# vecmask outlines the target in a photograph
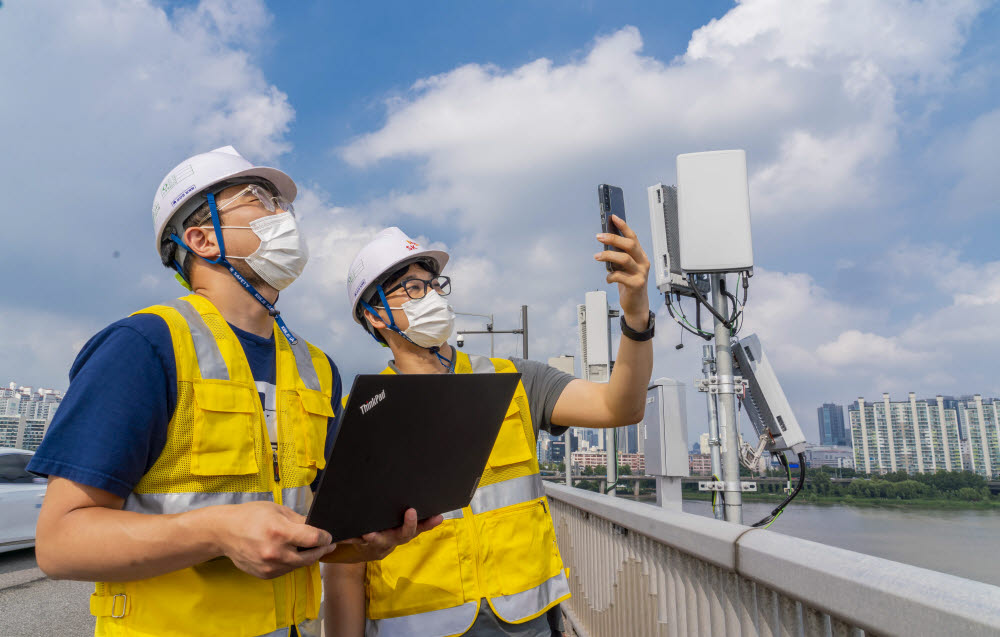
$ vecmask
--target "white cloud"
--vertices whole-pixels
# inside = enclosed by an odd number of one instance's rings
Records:
[[[668,64],[642,54],[642,37],[633,26],[597,40],[586,56],[560,65],[543,58],[511,70],[475,63],[415,83],[406,97],[393,99],[383,128],[360,137],[343,149],[345,160],[362,167],[387,158],[418,159],[427,180],[421,191],[388,195],[384,204],[397,211],[440,219],[456,217],[467,229],[528,220],[536,211],[515,193],[534,191],[544,179],[550,188],[564,180],[573,183],[602,167],[617,166],[619,172],[649,171],[651,160],[671,173],[674,153],[740,145],[750,152],[755,215],[821,213],[868,198],[873,205],[880,165],[895,148],[900,118],[897,112],[898,92],[940,88],[949,77],[968,25],[982,4],[975,2],[931,3],[889,2],[809,3],[756,0],[741,3],[728,14],[694,32],[686,55]]]
[[[875,334],[862,332],[855,328],[841,333],[834,342],[821,345],[816,352],[821,363],[854,371],[864,367],[873,367],[878,369],[895,368],[901,366],[926,363],[932,358],[926,353],[918,353],[905,350],[894,339]]]
[[[872,65],[891,75],[912,79],[923,85],[944,81],[953,71],[953,59],[963,45],[965,34],[973,18],[988,3],[976,0],[962,0],[947,2],[928,2],[845,0],[838,2],[789,2],[785,0],[756,0],[741,2],[724,16],[695,31],[685,56],[691,60],[707,59],[732,64],[748,59],[781,62],[795,68],[842,67],[857,62]]]
[[[0,384],[14,381],[27,386],[45,386],[64,390],[68,385],[68,371],[77,353],[91,336],[102,327],[98,322],[54,312],[37,311],[0,305],[0,350],[3,354],[3,364],[0,368]]]

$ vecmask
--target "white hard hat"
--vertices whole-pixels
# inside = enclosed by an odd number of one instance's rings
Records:
[[[449,253],[423,248],[397,227],[389,227],[377,234],[375,238],[363,247],[354,258],[347,277],[347,289],[352,315],[355,321],[365,326],[357,311],[359,303],[364,300],[367,292],[383,281],[384,277],[410,263],[422,261],[430,261],[436,274],[440,274],[449,260]]]
[[[225,181],[236,180],[251,182],[257,178],[268,181],[278,190],[277,194],[292,202],[298,191],[291,178],[283,172],[273,168],[255,166],[241,155],[231,145],[193,156],[183,161],[170,171],[161,183],[155,194],[152,209],[154,228],[155,250],[159,256],[162,242],[172,234],[182,235],[183,223],[192,212],[205,201],[204,194],[210,192],[213,186]]]

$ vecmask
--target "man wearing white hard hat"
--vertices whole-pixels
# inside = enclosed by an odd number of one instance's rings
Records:
[[[292,209],[297,187],[283,171],[254,165],[229,146],[191,157],[171,170],[156,191],[152,208],[156,254],[193,293],[140,311],[102,330],[83,347],[70,372],[71,387],[28,469],[51,478],[37,526],[37,563],[50,577],[97,581],[90,603],[98,636],[237,635],[244,637],[310,634],[318,614],[321,588],[318,561],[379,559],[438,520],[417,524],[415,511],[407,511],[403,527],[335,546],[327,532],[304,524],[318,472],[325,466],[327,433],[338,425],[341,379],[331,359],[288,327],[275,306],[278,296],[302,271],[309,257]]]
[[[325,572],[327,635],[395,637],[503,636],[534,637],[561,635],[558,604],[571,595],[540,477],[535,442],[540,428],[558,436],[569,426],[600,428],[628,425],[642,420],[652,364],[653,319],[646,291],[650,265],[634,233],[620,218],[612,217],[624,236],[599,233],[598,240],[622,251],[600,251],[594,259],[615,264],[606,281],[619,285],[623,337],[609,383],[599,384],[580,380],[542,363],[525,360],[492,359],[458,352],[446,342],[453,332],[454,313],[447,300],[452,283],[444,273],[449,254],[421,246],[397,228],[386,229],[359,251],[347,275],[347,290],[354,318],[378,342],[390,348],[393,358],[383,373],[522,373],[522,377],[469,507],[446,513],[444,523],[384,558],[364,564],[331,565]],[[448,396],[441,396],[441,409],[447,409]]]

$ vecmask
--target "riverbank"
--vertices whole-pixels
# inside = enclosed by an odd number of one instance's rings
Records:
[[[943,510],[1000,510],[1000,500],[996,499],[985,501],[968,501],[952,499],[908,499],[856,498],[848,496],[826,496],[811,494],[799,494],[792,503],[805,503],[823,506],[843,506],[898,509]],[[784,498],[785,494],[759,493],[748,492],[742,494],[744,502],[780,503]],[[712,493],[708,492],[683,491],[683,500],[702,501],[710,501]]]

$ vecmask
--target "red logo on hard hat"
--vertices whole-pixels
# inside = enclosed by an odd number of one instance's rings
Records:
[[[418,248],[420,246],[419,245],[411,240],[407,240],[406,242],[406,246],[405,246],[407,250],[412,251]]]

